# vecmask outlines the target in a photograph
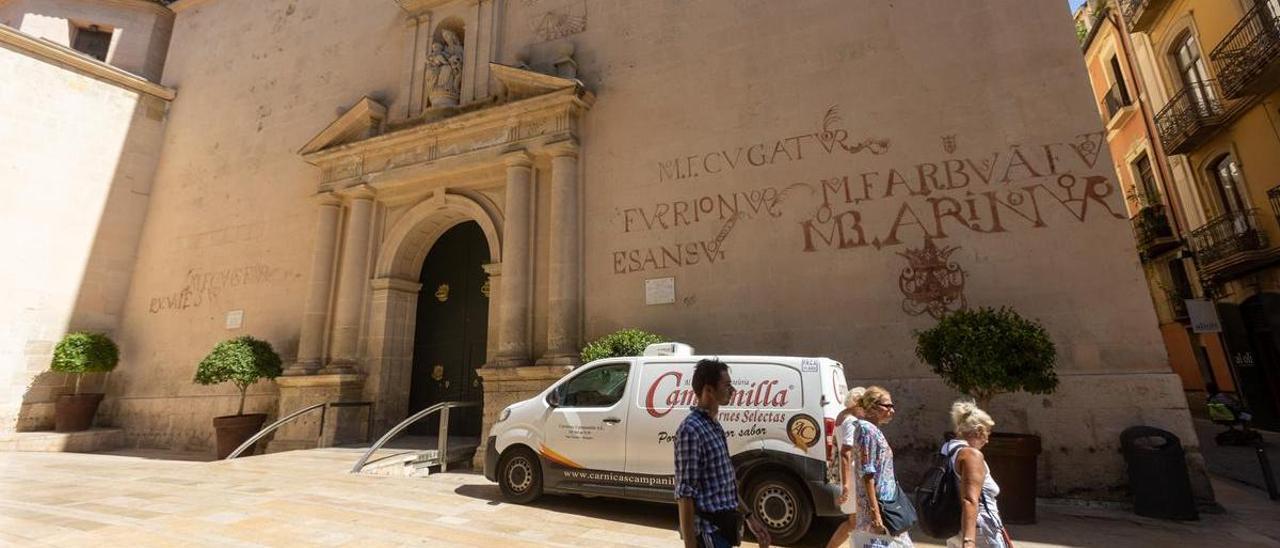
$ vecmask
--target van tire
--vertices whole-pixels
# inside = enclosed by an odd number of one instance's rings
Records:
[[[814,514],[812,503],[802,485],[789,474],[778,471],[766,471],[753,478],[749,484],[747,501],[753,514],[758,517],[768,530],[774,544],[781,545],[794,544],[804,537],[810,527]]]
[[[517,446],[502,453],[497,468],[498,482],[503,496],[509,503],[524,504],[534,501],[543,494],[543,482],[541,466],[538,458],[531,450],[522,446]]]

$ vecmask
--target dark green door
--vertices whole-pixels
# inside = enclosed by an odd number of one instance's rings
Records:
[[[420,280],[423,285],[418,299],[410,395],[410,414],[444,401],[482,401],[483,389],[476,370],[485,362],[489,286],[482,266],[489,262],[488,244],[479,224],[467,222],[447,230],[432,247],[423,265]],[[480,436],[481,407],[451,409],[450,436]],[[419,422],[410,432],[419,435],[437,435],[439,422],[433,417]]]

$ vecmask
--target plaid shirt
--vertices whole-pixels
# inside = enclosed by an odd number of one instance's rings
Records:
[[[738,495],[734,469],[728,450],[725,433],[720,424],[703,410],[694,406],[678,428],[675,441],[675,498],[693,498],[696,510],[707,513],[734,509],[738,507]],[[696,532],[715,531],[714,526],[695,516],[695,528]]]

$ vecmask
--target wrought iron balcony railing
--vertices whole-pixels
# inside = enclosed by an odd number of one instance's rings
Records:
[[[1172,0],[1116,0],[1121,6],[1121,12],[1126,22],[1130,32],[1142,32],[1148,30],[1150,25],[1156,20],[1161,10],[1170,4]]]
[[[1280,222],[1280,185],[1273,187],[1267,191],[1267,196],[1273,213],[1276,217],[1279,224]]]
[[[1116,82],[1110,88],[1101,101],[1103,105],[1103,111],[1106,113],[1104,123],[1109,123],[1124,108],[1130,106],[1132,102],[1127,91],[1120,82]]]
[[[1266,249],[1268,245],[1266,234],[1258,227],[1257,216],[1257,208],[1225,214],[1210,221],[1190,233],[1192,248],[1201,267],[1207,270],[1213,268],[1215,263],[1227,260],[1246,252]]]
[[[1139,253],[1143,260],[1148,260],[1165,252],[1179,247],[1181,243],[1174,234],[1163,205],[1157,203],[1144,207],[1131,219]]]
[[[1209,56],[1227,97],[1237,98],[1265,91],[1267,87],[1280,81],[1280,14],[1276,13],[1265,3],[1256,3],[1213,50]]]
[[[1218,129],[1229,120],[1237,101],[1225,99],[1216,81],[1207,80],[1188,85],[1171,98],[1165,106],[1156,116],[1156,122],[1161,140],[1168,154],[1183,154],[1189,152],[1210,137]]]

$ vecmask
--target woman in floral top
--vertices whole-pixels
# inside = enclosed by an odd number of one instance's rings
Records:
[[[858,505],[856,530],[881,535],[888,535],[879,510],[879,500],[894,500],[898,493],[893,461],[893,451],[879,427],[890,422],[894,416],[895,410],[891,395],[883,387],[873,386],[867,389],[860,401],[864,417],[858,436],[858,454],[862,481],[857,491]],[[902,545],[912,546],[908,533],[904,531],[894,539]]]

